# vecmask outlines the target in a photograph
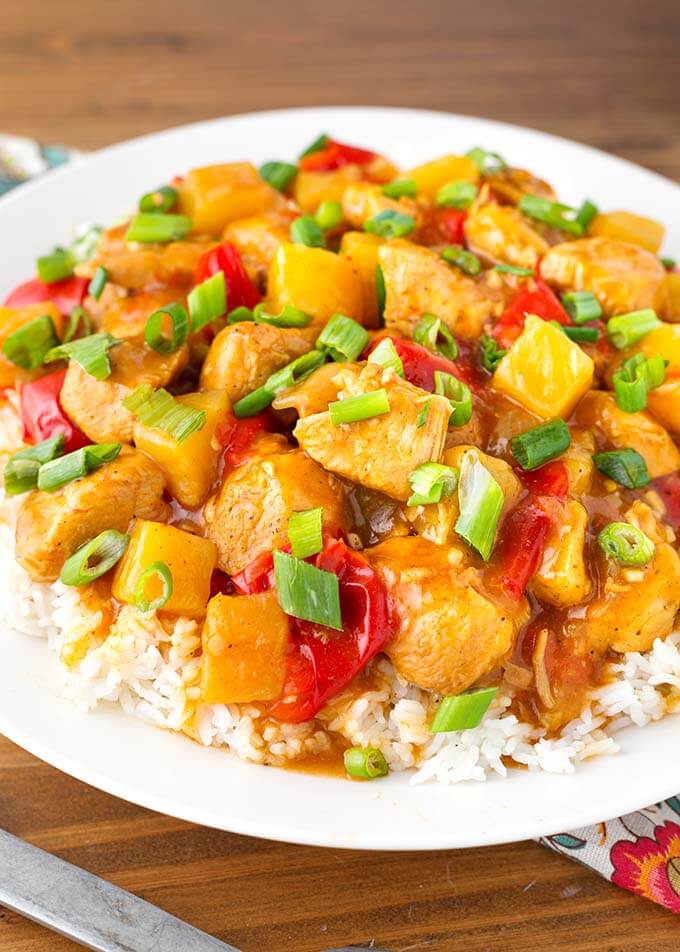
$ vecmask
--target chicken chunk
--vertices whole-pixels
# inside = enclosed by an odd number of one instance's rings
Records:
[[[344,191],[342,199],[343,216],[346,222],[356,228],[362,228],[366,221],[385,211],[393,211],[413,217],[416,227],[420,218],[420,210],[416,202],[411,198],[392,199],[384,195],[380,186],[367,182],[356,182],[348,185]]]
[[[411,336],[415,325],[424,313],[435,313],[453,333],[467,339],[474,339],[480,334],[485,323],[492,317],[500,315],[503,305],[502,290],[490,286],[483,277],[478,280],[465,276],[460,270],[447,264],[435,251],[403,240],[393,240],[379,247],[378,257],[385,281],[386,297],[384,316],[386,328],[399,331],[403,336]]]
[[[576,500],[568,499],[563,511],[553,524],[547,538],[541,563],[530,584],[533,592],[540,601],[558,608],[571,607],[584,601],[590,594],[592,586],[587,571],[584,558],[584,549],[588,517],[585,508]]]
[[[223,234],[223,240],[229,241],[238,251],[249,274],[258,281],[264,281],[272,261],[279,247],[289,239],[290,224],[293,216],[285,209],[267,211],[260,215],[237,220],[228,224]]]
[[[447,399],[428,393],[400,378],[391,370],[383,370],[379,365],[367,364],[364,368],[354,367],[339,371],[337,377],[341,387],[339,398],[344,398],[383,389],[387,391],[390,407],[389,413],[354,423],[335,425],[331,422],[329,412],[316,413],[299,420],[294,433],[301,447],[325,468],[364,486],[384,493],[398,500],[406,500],[411,493],[408,475],[421,463],[441,460],[451,408]],[[418,426],[421,410],[427,402],[429,406],[424,425]]]
[[[105,311],[100,322],[101,329],[120,339],[129,340],[143,344],[146,324],[151,314],[171,303],[178,303],[185,306],[185,296],[175,288],[164,288],[151,291],[144,291],[130,294],[124,297],[117,298]]]
[[[57,578],[66,559],[82,545],[109,528],[125,532],[133,517],[161,521],[169,518],[170,508],[163,500],[165,478],[157,464],[139,451],[124,447],[117,459],[53,492],[34,491],[24,500],[19,511],[16,529],[16,558],[35,582],[50,582]]]
[[[554,190],[548,183],[538,178],[528,171],[522,169],[508,167],[490,175],[485,175],[485,182],[491,189],[494,195],[511,204],[517,204],[524,194],[528,194],[547,198],[554,201],[556,197]]]
[[[462,546],[439,546],[417,536],[390,539],[364,552],[390,592],[398,622],[398,631],[384,649],[401,676],[423,688],[443,694],[456,694],[468,688],[484,675],[498,666],[513,648],[520,626],[528,620],[529,610],[525,599],[510,609],[494,603],[481,592],[480,571],[467,564]]]
[[[188,349],[186,344],[170,355],[160,355],[146,347],[138,346],[130,342],[125,342],[108,351],[113,373],[109,377],[101,381],[88,374],[76,361],[70,361],[60,396],[61,405],[72,421],[94,442],[113,442],[132,443],[134,418],[121,402],[136,388],[144,384],[157,388],[164,387],[182,371],[188,362]]]
[[[218,567],[229,574],[237,573],[264,552],[288,543],[287,525],[291,512],[323,507],[324,525],[333,532],[345,526],[341,497],[333,480],[312,460],[300,450],[287,451],[281,448],[266,455],[254,456],[227,475],[218,493],[205,506],[207,536],[216,544],[218,551]]]
[[[495,202],[474,203],[466,218],[464,228],[467,244],[472,251],[496,263],[504,263],[527,268],[535,268],[540,257],[545,254],[549,247],[548,242],[534,229],[517,209],[508,205],[500,205]]]
[[[541,277],[561,290],[590,290],[597,297],[605,315],[610,316],[653,306],[657,289],[665,275],[665,270],[655,255],[638,246],[620,241],[601,237],[593,237],[554,245],[541,260]]]
[[[281,411],[291,409],[295,410],[300,418],[322,412],[327,409],[329,403],[338,399],[338,394],[342,384],[337,375],[341,369],[348,368],[352,365],[341,362],[330,362],[321,366],[308,377],[301,382],[280,392],[274,400],[272,405],[273,409]]]
[[[318,329],[277,328],[271,325],[242,322],[225,327],[213,340],[202,368],[200,382],[203,389],[209,390],[224,389],[232,403],[261,386],[271,374],[291,361],[312,349]]]
[[[127,290],[137,291],[167,283],[186,287],[192,283],[197,260],[215,243],[204,240],[171,242],[167,244],[144,244],[139,246],[125,242],[125,234],[128,228],[127,224],[105,232],[97,253],[88,261],[78,266],[77,273],[91,278],[98,266],[103,266],[107,272],[111,283]]]

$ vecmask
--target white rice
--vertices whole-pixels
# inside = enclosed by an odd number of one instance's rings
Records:
[[[197,622],[179,617],[173,623],[126,606],[102,640],[102,613],[87,606],[75,588],[33,583],[14,558],[14,526],[19,500],[5,497],[0,490],[0,627],[45,640],[57,656],[64,694],[85,711],[104,703],[119,705],[127,713],[164,728],[187,733],[206,746],[224,746],[246,761],[278,765],[328,750],[336,733],[354,745],[380,747],[394,771],[412,768],[411,784],[434,780],[447,784],[507,775],[507,762],[553,773],[572,773],[581,760],[619,751],[613,734],[631,724],[641,727],[664,716],[669,710],[668,692],[680,692],[680,632],[655,642],[649,653],[627,653],[619,663],[608,666],[609,683],[595,691],[581,715],[564,727],[559,737],[546,739],[545,732],[521,721],[510,711],[512,693],[498,694],[479,728],[456,733],[431,736],[427,730],[433,698],[426,692],[401,680],[385,657],[375,661],[369,688],[361,693],[347,689],[311,723],[288,725],[265,717],[257,704],[201,705],[198,692],[200,632]],[[14,403],[0,409],[0,446],[7,451],[21,446],[21,431]]]

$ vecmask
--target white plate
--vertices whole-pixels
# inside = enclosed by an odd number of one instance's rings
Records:
[[[637,809],[679,792],[680,778],[676,752],[680,724],[673,716],[643,730],[631,728],[620,735],[621,754],[582,764],[575,775],[561,776],[512,771],[507,779],[445,787],[433,783],[411,788],[406,774],[368,785],[250,765],[223,751],[203,748],[182,737],[151,728],[113,708],[83,716],[57,695],[56,661],[44,644],[6,631],[0,636],[0,730],[27,750],[81,780],[146,807],[209,826],[262,837],[327,846],[380,849],[427,849],[476,846],[518,840],[570,829]],[[668,229],[667,252],[680,252],[680,188],[655,174],[590,148],[533,131],[475,118],[411,110],[351,108],[290,110],[227,118],[180,128],[108,148],[23,187],[0,202],[0,296],[33,272],[35,257],[67,239],[80,222],[106,222],[133,204],[139,195],[193,166],[237,159],[291,158],[323,129],[342,139],[381,150],[405,167],[448,152],[461,152],[477,144],[501,153],[514,164],[534,170],[556,186],[564,200],[575,203],[588,196],[605,208],[627,208],[663,221]]]

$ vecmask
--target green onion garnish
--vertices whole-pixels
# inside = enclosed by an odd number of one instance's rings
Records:
[[[124,406],[144,425],[162,430],[179,443],[183,442],[193,433],[203,428],[206,422],[206,412],[177,402],[172,395],[163,389],[154,390],[148,385],[142,385],[123,400]]]
[[[484,334],[479,337],[479,348],[480,358],[483,368],[492,373],[494,373],[498,365],[507,352],[507,349],[501,348],[493,337]]]
[[[415,197],[417,193],[417,185],[415,181],[411,179],[396,179],[382,186],[382,193],[387,197],[394,199],[398,199],[404,197]]]
[[[523,470],[528,471],[535,469],[556,458],[568,449],[571,441],[569,428],[563,420],[558,418],[538,425],[511,438],[509,443],[512,454],[518,464]]]
[[[9,495],[17,495],[37,488],[40,467],[63,454],[65,439],[64,434],[60,434],[34,445],[18,451],[11,456],[4,470],[4,484],[5,492]]]
[[[306,215],[298,218],[293,221],[290,227],[290,234],[291,240],[295,243],[299,243],[309,247],[313,247],[326,248],[325,238],[321,227],[313,216]]]
[[[318,568],[294,556],[277,550],[274,554],[274,565],[277,593],[280,606],[286,614],[338,630],[342,630],[342,621],[338,578],[335,574]]]
[[[666,362],[659,354],[647,359],[641,354],[637,353],[623,362],[620,369],[613,374],[613,382],[616,401],[619,408],[628,413],[638,412],[644,409],[647,403],[647,395],[650,390],[659,386],[664,382],[666,374]]]
[[[303,355],[272,374],[262,386],[241,399],[234,405],[233,410],[236,417],[242,418],[251,416],[270,406],[276,396],[280,391],[295,385],[305,379],[325,362],[325,355],[316,350]]]
[[[263,323],[282,328],[289,328],[293,327],[300,328],[306,327],[312,322],[313,316],[289,304],[285,305],[279,314],[275,315],[264,310],[265,305],[261,303],[255,306],[249,319],[253,319],[257,323]]]
[[[460,514],[454,528],[457,534],[478,551],[484,560],[488,560],[494,545],[496,531],[504,503],[504,494],[499,484],[482,463],[476,450],[469,450],[463,455],[458,486],[458,497]]]
[[[96,300],[99,300],[109,279],[108,271],[102,266],[98,266],[88,286],[88,294]]]
[[[423,405],[420,411],[416,424],[416,428],[420,428],[425,425],[428,415],[431,403],[431,399],[428,399]]]
[[[651,539],[638,528],[630,523],[620,522],[611,522],[598,534],[598,543],[609,559],[621,565],[628,566],[645,566],[650,562],[654,554],[655,546]]]
[[[631,448],[598,453],[593,456],[593,460],[598,470],[617,483],[629,489],[637,489],[649,484],[650,478],[645,460],[637,451]]]
[[[558,323],[559,328],[569,339],[578,343],[596,343],[600,336],[599,328],[587,326],[580,326],[559,325]]]
[[[323,547],[322,527],[323,517],[323,507],[291,513],[288,523],[288,535],[293,555],[297,558],[304,559],[320,552]]]
[[[239,306],[229,311],[227,318],[227,324],[233,324],[243,322],[254,321],[254,316],[253,311],[249,308],[245,306]]]
[[[498,264],[494,266],[493,270],[502,273],[506,273],[523,277],[535,277],[535,272],[533,269],[521,267],[509,264]]]
[[[463,426],[469,422],[472,416],[472,396],[469,387],[453,375],[439,371],[434,372],[435,393],[446,397],[451,405],[452,411],[448,423],[448,427],[458,427]]]
[[[135,587],[135,605],[142,612],[152,612],[163,608],[172,596],[173,590],[173,578],[169,567],[164,561],[154,561],[141,573]],[[159,581],[161,585],[161,594],[151,601],[146,593],[147,584],[152,581]]]
[[[300,153],[299,158],[300,159],[304,158],[316,152],[321,151],[327,146],[330,140],[329,136],[325,133],[319,135],[304,151]]]
[[[549,226],[565,231],[578,237],[582,236],[585,228],[577,218],[578,212],[570,206],[555,202],[543,197],[530,194],[522,194],[517,207],[522,213]]]
[[[358,779],[370,780],[389,775],[389,766],[385,757],[379,749],[370,747],[365,748],[353,747],[345,751],[343,757],[345,769],[349,776]]]
[[[53,492],[62,486],[87,475],[107,463],[112,461],[120,454],[121,444],[117,443],[105,444],[89,445],[45,463],[40,467],[37,484],[39,490]]]
[[[397,375],[403,378],[405,375],[402,361],[391,339],[389,338],[384,338],[378,344],[368,357],[368,362],[377,364],[386,369],[393,369]]]
[[[126,242],[154,243],[165,243],[184,239],[192,229],[192,220],[184,215],[139,212],[131,222],[125,236]]]
[[[450,497],[458,486],[459,472],[455,468],[435,462],[429,462],[420,465],[410,473],[408,479],[413,491],[407,502],[407,506],[427,505],[437,503]]]
[[[357,359],[366,346],[369,340],[369,335],[365,328],[352,319],[341,314],[334,314],[322,331],[317,340],[316,348],[328,354],[335,362],[353,362]]]
[[[399,212],[393,209],[387,209],[365,221],[363,227],[366,232],[376,234],[387,239],[393,239],[405,236],[413,232],[415,225],[415,217]]]
[[[413,339],[422,346],[434,353],[438,353],[454,362],[458,356],[458,346],[446,324],[433,314],[427,314],[423,315],[414,328]]]
[[[349,424],[389,413],[390,409],[389,398],[386,389],[379,389],[368,393],[352,396],[342,400],[331,402],[328,407],[330,418],[330,422],[334,425]]]
[[[491,702],[498,693],[498,687],[486,687],[467,692],[454,696],[447,696],[443,698],[439,705],[429,728],[430,733],[439,733],[472,729],[480,724]]]
[[[281,192],[285,192],[288,187],[297,174],[297,166],[290,163],[277,161],[271,161],[263,164],[259,170],[260,176],[271,186]]]
[[[474,276],[480,273],[481,269],[481,263],[478,257],[471,252],[458,245],[449,245],[441,251],[441,257],[448,263],[456,266],[466,275]]]
[[[187,300],[191,322],[192,333],[196,332],[209,323],[225,314],[227,307],[227,298],[224,272],[220,270],[200,284],[194,287],[188,296]]]
[[[562,296],[562,303],[575,324],[582,324],[589,321],[598,319],[602,314],[602,310],[598,300],[592,292],[588,291],[576,291],[567,293]]]
[[[149,317],[145,327],[145,339],[149,346],[157,353],[164,355],[176,352],[186,341],[189,333],[190,325],[189,318],[184,307],[176,303],[171,303],[153,312]],[[170,320],[172,325],[172,334],[168,338],[163,332],[163,323],[166,318]]]
[[[178,193],[173,187],[165,185],[159,188],[142,196],[139,201],[139,211],[143,213],[159,213],[163,214],[169,212],[176,204],[178,200]]]
[[[577,211],[576,220],[581,227],[584,234],[594,218],[598,213],[598,209],[596,205],[589,200],[585,200]]]
[[[676,267],[677,263],[676,259],[669,257],[660,257],[659,260],[663,267],[668,270],[672,270]]]
[[[436,205],[442,207],[450,207],[460,209],[468,209],[478,195],[478,187],[473,183],[466,180],[457,180],[451,181],[439,188],[436,195]]]
[[[74,259],[71,252],[60,249],[49,255],[41,257],[37,259],[37,271],[39,279],[46,283],[54,283],[67,279],[73,274],[74,264]]]
[[[110,529],[102,532],[93,539],[79,548],[72,556],[65,561],[60,574],[60,580],[63,584],[71,586],[84,586],[100,577],[110,570],[119,560],[127,547],[130,539],[129,535]]]
[[[92,334],[92,323],[90,317],[82,306],[76,306],[71,311],[63,336],[62,342],[67,343],[73,339],[77,334],[80,327],[82,326],[82,337]]]
[[[100,332],[54,347],[45,355],[45,364],[60,359],[74,360],[89,374],[98,380],[105,380],[111,373],[111,366],[108,354],[109,349],[124,342],[104,332]]]
[[[376,288],[378,312],[379,325],[384,327],[384,314],[386,299],[386,288],[383,270],[380,265],[377,265],[375,270]]]
[[[327,200],[322,202],[317,210],[315,217],[317,223],[321,229],[325,231],[334,229],[342,222],[343,214],[340,202]]]
[[[607,325],[607,332],[612,345],[618,349],[623,349],[633,346],[662,324],[653,309],[648,308],[609,318]]]
[[[507,168],[507,163],[498,153],[486,151],[478,146],[466,152],[466,156],[472,160],[481,174],[492,174],[503,170]]]
[[[59,344],[59,340],[52,319],[49,315],[42,315],[32,320],[8,336],[4,342],[2,348],[4,354],[10,362],[26,370],[35,370],[43,364],[53,348]]]

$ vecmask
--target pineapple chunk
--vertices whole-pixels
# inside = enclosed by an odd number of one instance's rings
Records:
[[[336,312],[361,321],[363,306],[363,291],[354,269],[347,260],[328,250],[291,243],[284,243],[278,250],[272,262],[269,273],[268,298],[273,312],[278,313],[288,304],[314,316],[317,323],[324,323]]]
[[[654,418],[672,433],[676,435],[680,434],[680,378],[674,378],[649,392],[647,399],[647,408]]]
[[[547,539],[541,563],[531,583],[532,592],[542,601],[558,608],[567,608],[579,604],[589,597],[592,587],[588,574],[584,558],[584,550],[588,520],[588,514],[584,507],[576,500],[568,499],[562,512],[557,515],[557,523],[553,524]]]
[[[179,187],[179,211],[192,219],[194,233],[219,235],[230,221],[259,214],[283,202],[283,198],[262,179],[253,165],[247,162],[235,162],[191,169]]]
[[[61,338],[63,326],[63,317],[57,307],[52,302],[39,302],[20,308],[0,307],[0,389],[14,386],[20,382],[27,382],[39,375],[39,372],[22,369],[7,358],[2,350],[2,346],[10,335],[42,315],[47,315],[52,319],[57,335]]]
[[[523,332],[500,362],[492,379],[494,389],[506,394],[543,419],[568,416],[593,382],[594,362],[560,330],[538,317],[529,314],[525,321]]]
[[[378,302],[376,280],[376,271],[378,264],[378,248],[384,243],[384,239],[377,235],[358,231],[349,231],[343,235],[340,248],[340,256],[349,262],[356,271],[358,281],[361,287],[363,298],[363,321],[366,327],[379,327]]]
[[[121,602],[135,604],[136,587],[140,576],[153,562],[162,561],[169,567],[173,581],[173,592],[162,611],[199,619],[204,616],[210,595],[211,577],[216,564],[217,550],[213,542],[170,525],[140,519],[135,522],[128,547],[116,569],[112,589],[114,597]],[[152,599],[158,595],[149,583],[146,594]]]
[[[409,198],[393,199],[384,195],[380,186],[369,182],[358,182],[348,186],[343,194],[342,205],[344,219],[355,228],[361,228],[366,221],[385,211],[392,211],[411,216],[417,227],[420,217],[420,211],[416,202]]]
[[[637,245],[653,253],[657,253],[662,243],[665,232],[663,225],[651,219],[625,211],[615,211],[596,215],[588,229],[588,235],[613,239]]]
[[[417,186],[419,197],[434,199],[438,190],[449,181],[460,180],[465,180],[475,183],[479,181],[479,173],[476,165],[471,159],[465,156],[446,155],[438,159],[424,164],[404,173],[403,177],[414,180]]]
[[[279,606],[276,593],[270,592],[236,597],[217,595],[210,600],[202,636],[203,652],[201,662],[201,700],[209,705],[271,700],[279,697],[284,686],[286,653],[289,639],[288,618]]]
[[[657,288],[654,300],[654,306],[660,318],[666,321],[673,322],[680,322],[680,272],[669,272],[662,278],[660,283]]]
[[[664,323],[644,337],[634,350],[641,350],[646,357],[659,355],[669,362],[667,369],[668,376],[680,374],[680,324]]]
[[[269,267],[279,247],[289,239],[290,215],[281,211],[270,211],[262,214],[241,219],[229,223],[223,233],[223,239],[232,243],[239,253],[247,271],[257,279],[265,278]]]
[[[182,506],[189,509],[197,509],[205,501],[215,481],[220,450],[215,437],[217,427],[230,409],[229,398],[224,390],[214,390],[204,393],[190,393],[176,398],[178,403],[203,411],[206,415],[205,425],[180,444],[163,430],[136,421],[134,425],[134,441],[136,446],[156,461],[167,476],[169,492]]]
[[[307,214],[315,213],[322,201],[335,201],[342,202],[344,191],[350,183],[358,181],[362,178],[361,168],[353,163],[334,171],[299,171],[294,181],[293,188],[293,198],[303,212]]]

